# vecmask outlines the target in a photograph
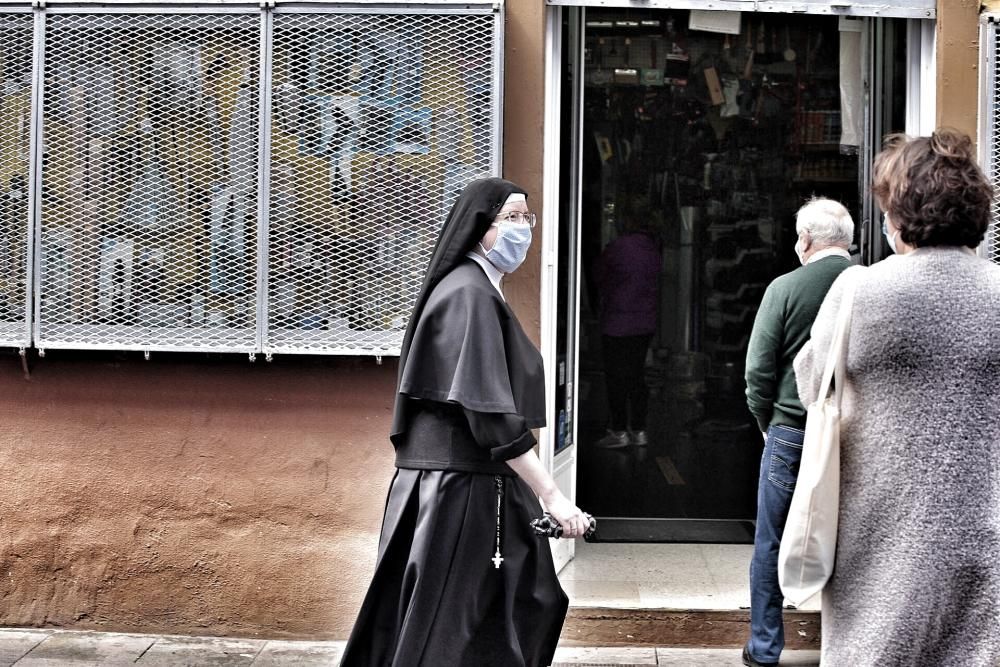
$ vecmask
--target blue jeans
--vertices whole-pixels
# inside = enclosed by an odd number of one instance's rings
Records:
[[[750,569],[751,609],[751,636],[747,646],[749,654],[757,661],[763,663],[777,663],[784,645],[782,611],[783,597],[778,584],[777,563],[779,547],[798,473],[802,450],[804,431],[791,427],[776,425],[768,429],[761,465],[758,489],[758,502],[754,548]]]

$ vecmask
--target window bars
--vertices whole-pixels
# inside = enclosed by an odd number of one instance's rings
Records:
[[[463,185],[496,169],[498,101],[494,76],[496,64],[494,20],[492,15],[366,15],[294,14],[274,14],[271,131],[271,167],[267,349],[276,351],[305,350],[351,352],[397,349],[441,224]]]
[[[72,347],[253,350],[256,342],[258,229],[260,58],[260,13],[219,15],[197,14],[56,14],[46,17],[42,122],[45,150],[42,158],[39,239],[40,266],[37,332],[38,347]]]
[[[2,61],[2,103],[0,107],[0,346],[24,348],[30,344],[29,313],[29,281],[28,259],[30,252],[30,222],[31,136],[33,100],[33,17],[30,11],[0,13],[0,57]]]
[[[5,37],[0,212],[3,326],[26,333],[28,304],[33,301],[33,343],[42,348],[395,355],[439,227],[459,191],[469,180],[499,171],[501,22],[494,4],[469,4],[179,9],[38,9],[32,59],[32,14],[0,14],[0,29]],[[27,172],[31,154],[27,132],[32,116],[38,126],[33,184]],[[16,335],[0,339],[0,344],[22,346],[32,342]],[[27,269],[28,241],[34,239],[34,274]]]
[[[983,69],[983,84],[980,89],[981,93],[980,116],[980,135],[979,140],[985,148],[982,152],[984,169],[993,186],[1000,191],[1000,69],[996,66],[1000,54],[1000,26],[997,22],[998,17],[985,14],[980,46],[985,61]],[[991,209],[991,224],[988,230],[980,251],[983,256],[1000,264],[1000,197],[995,193]]]

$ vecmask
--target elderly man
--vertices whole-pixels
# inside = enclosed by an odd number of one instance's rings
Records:
[[[778,584],[777,561],[779,546],[797,476],[802,449],[805,409],[798,397],[792,361],[809,337],[810,329],[827,292],[837,276],[850,265],[849,247],[853,240],[854,225],[848,210],[838,202],[823,198],[813,198],[796,213],[796,253],[803,266],[774,280],[767,288],[755,320],[746,358],[746,391],[748,406],[764,436],[765,446],[761,462],[754,552],[750,568],[751,600],[751,635],[741,655],[745,666],[777,665],[784,643],[782,612],[783,597]]]

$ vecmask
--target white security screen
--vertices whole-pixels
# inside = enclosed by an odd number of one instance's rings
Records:
[[[499,28],[492,7],[476,12],[398,10],[387,13],[275,13],[273,28],[273,72],[270,123],[270,190],[266,351],[294,352],[398,354],[401,338],[441,224],[461,188],[471,179],[499,171]]]
[[[259,108],[261,93],[261,13],[255,12],[224,14],[56,13],[46,16],[43,72],[41,202],[38,234],[39,274],[36,337],[38,347],[248,351],[256,348],[258,315]]]
[[[3,78],[0,96],[0,346],[22,348],[30,344],[28,285],[29,281],[28,263],[31,178],[33,174],[30,168],[32,101],[34,75],[33,60],[33,17],[29,10],[19,12],[7,10],[0,17],[0,72]]]
[[[468,181],[500,171],[502,27],[500,3],[429,0],[423,3],[294,5],[265,8],[245,6],[74,6],[1,16],[7,101],[0,116],[0,215],[0,328],[22,326],[23,336],[0,336],[0,345],[29,345],[27,313],[33,311],[33,343],[40,348],[71,348],[372,355],[398,355],[402,335],[436,237],[453,200]],[[28,238],[34,240],[34,273],[27,269]],[[33,309],[25,291],[34,280]],[[34,215],[23,203],[38,201]],[[38,176],[29,178],[30,157]]]

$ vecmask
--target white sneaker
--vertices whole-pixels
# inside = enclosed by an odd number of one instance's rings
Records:
[[[606,435],[596,442],[595,446],[609,449],[627,447],[629,444],[629,439],[628,432],[624,430],[620,431],[608,430]]]
[[[630,441],[632,445],[639,446],[647,446],[649,443],[647,432],[643,430],[631,432],[631,437]]]

